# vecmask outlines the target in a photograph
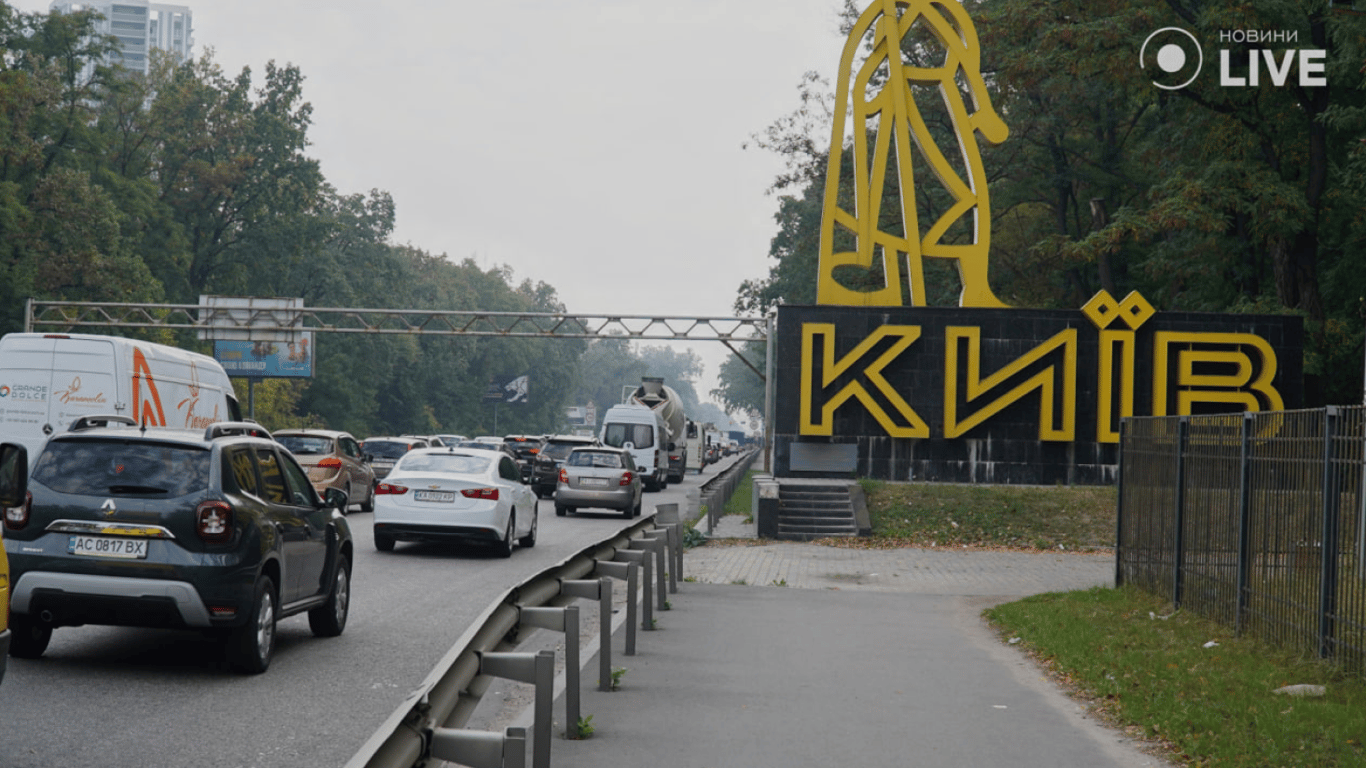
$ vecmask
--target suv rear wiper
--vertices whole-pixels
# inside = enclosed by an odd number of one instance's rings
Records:
[[[169,493],[168,489],[153,486],[133,485],[111,485],[108,489],[110,493],[117,494],[134,494],[157,493]]]

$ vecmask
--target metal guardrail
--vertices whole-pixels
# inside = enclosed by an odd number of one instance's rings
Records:
[[[744,480],[748,471],[760,454],[752,450],[747,452],[729,466],[701,486],[700,506],[706,510],[707,534],[711,535],[720,519],[724,516],[724,507],[737,488]]]
[[[626,655],[635,654],[637,569],[645,571],[641,586],[644,615],[640,627],[647,631],[655,628],[652,613],[656,595],[660,609],[667,609],[666,590],[676,591],[680,572],[671,553],[682,551],[680,524],[658,522],[653,514],[605,541],[598,543],[513,587],[481,613],[421,683],[348,762],[346,768],[417,768],[432,760],[447,760],[478,768],[520,768],[525,764],[526,728],[508,728],[503,734],[462,729],[495,678],[502,677],[536,685],[532,742],[534,768],[548,768],[551,742],[551,707],[553,700],[554,652],[515,653],[521,628],[545,628],[566,632],[566,723],[576,724],[579,698],[578,608],[570,603],[584,596],[601,600],[600,688],[611,680],[611,578],[626,579],[627,591]],[[599,574],[598,589],[583,577]]]
[[[1265,640],[1330,659],[1357,674],[1366,675],[1366,498],[1363,453],[1366,448],[1366,408],[1330,407],[1324,409],[1204,416],[1128,418],[1122,425],[1115,583],[1129,583],[1185,608]]]

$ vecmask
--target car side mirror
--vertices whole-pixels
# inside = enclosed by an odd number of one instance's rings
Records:
[[[27,497],[28,463],[26,447],[13,443],[2,443],[0,447],[0,507],[15,507],[23,505]]]
[[[347,509],[349,500],[346,492],[338,488],[329,487],[325,492],[323,498],[325,507],[330,508],[335,508],[343,512]]]

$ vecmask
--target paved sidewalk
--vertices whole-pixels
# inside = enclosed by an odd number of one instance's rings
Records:
[[[1040,554],[1003,551],[985,551],[949,548],[865,549],[834,547],[756,539],[754,528],[740,516],[724,516],[710,538],[718,541],[686,552],[683,577],[702,583],[794,587],[802,589],[832,589],[951,595],[1019,596],[1113,584],[1114,564],[1113,554],[1084,554],[1063,552]]]
[[[673,608],[655,613],[658,630],[638,633],[636,656],[622,654],[623,630],[614,634],[612,665],[625,668],[618,692],[596,691],[597,658],[585,658],[580,713],[592,716],[593,737],[579,741],[564,740],[564,700],[556,699],[551,764],[557,768],[646,765],[656,768],[788,767],[834,765],[944,767],[1165,766],[1119,734],[1092,721],[1081,706],[1060,693],[1019,650],[998,641],[979,616],[990,605],[1038,592],[1080,589],[1113,583],[1112,555],[1036,554],[925,549],[869,550],[759,541],[723,545],[718,542],[686,551],[679,590],[668,597]],[[742,538],[748,534],[740,518],[727,518],[713,535]]]

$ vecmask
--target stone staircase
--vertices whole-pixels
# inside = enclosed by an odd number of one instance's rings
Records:
[[[868,534],[867,523],[860,524],[860,519],[867,521],[866,511],[860,516],[857,511],[864,510],[862,488],[854,483],[798,481],[784,480],[779,483],[778,503],[777,538],[781,540],[807,541],[827,537],[852,537]]]

